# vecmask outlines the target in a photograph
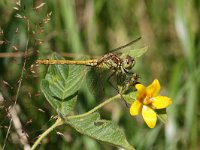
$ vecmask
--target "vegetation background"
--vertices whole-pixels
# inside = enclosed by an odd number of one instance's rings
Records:
[[[200,149],[200,110],[199,100],[200,94],[200,34],[199,29],[200,19],[200,1],[196,0],[163,0],[159,1],[155,0],[150,1],[144,0],[103,0],[99,1],[87,0],[50,0],[46,1],[38,0],[22,0],[21,2],[16,0],[1,0],[0,3],[0,71],[0,119],[0,148],[5,144],[5,149],[23,149],[27,143],[32,145],[36,138],[50,126],[55,121],[54,116],[56,113],[47,102],[41,92],[39,85],[42,78],[44,78],[46,66],[40,66],[39,72],[35,73],[30,69],[32,65],[37,58],[49,58],[54,51],[59,53],[64,56],[69,56],[69,53],[77,54],[102,55],[108,52],[108,50],[124,44],[140,36],[143,39],[132,47],[141,47],[148,46],[149,48],[146,54],[137,60],[136,67],[136,71],[141,77],[140,81],[147,85],[157,78],[161,83],[162,89],[161,93],[173,98],[173,104],[168,108],[169,119],[166,125],[159,122],[154,129],[149,129],[144,123],[141,117],[134,118],[130,116],[128,109],[123,103],[118,102],[107,105],[102,111],[102,118],[111,119],[117,123],[123,129],[127,136],[128,141],[139,150],[152,149],[160,149],[175,150],[173,149],[189,150]],[[101,143],[81,135],[69,127],[65,126],[60,128],[53,132],[44,140],[39,149],[67,149],[76,150],[81,149],[106,150],[117,149],[112,146],[107,144]],[[79,97],[77,109],[80,113],[91,109],[102,101],[102,99],[94,99],[84,87]],[[13,120],[6,143],[5,141],[11,117]],[[12,114],[8,111],[15,102],[16,106]]]

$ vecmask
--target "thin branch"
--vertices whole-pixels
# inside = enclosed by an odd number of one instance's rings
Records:
[[[28,37],[26,43],[25,54],[24,61],[21,74],[18,87],[17,89],[16,98],[13,106],[12,106],[14,109],[17,103],[18,98],[20,89],[21,89],[22,82],[23,76],[24,78],[24,73],[27,60],[28,45],[29,41],[29,36],[26,37]],[[3,150],[4,150],[8,137],[8,135],[9,135],[13,120],[13,118],[10,119],[10,120],[8,129],[6,135],[2,149]],[[28,28],[27,34],[29,34],[29,20],[27,20],[27,30]]]
[[[15,57],[13,58],[17,57],[21,57],[25,56],[25,53],[21,52],[17,52],[9,53],[5,52],[7,53],[0,53],[0,58],[6,58]]]
[[[77,115],[66,117],[66,119],[68,119],[79,118],[84,117],[91,114],[92,113],[96,111],[100,108],[102,107],[108,103],[112,101],[120,98],[122,96],[119,94],[115,96],[110,98],[102,103],[95,107],[89,111],[83,114]]]
[[[30,150],[30,145],[28,144],[28,140],[26,134],[22,129],[22,125],[20,120],[17,114],[15,107],[13,107],[10,109],[10,113],[13,121],[13,124],[17,133],[18,134],[20,143],[23,145],[24,150]]]
[[[31,146],[31,150],[35,150],[36,148],[45,137],[52,131],[57,127],[65,123],[64,122],[61,118],[58,118],[56,122],[49,128],[43,133],[41,135],[36,141],[32,147]]]

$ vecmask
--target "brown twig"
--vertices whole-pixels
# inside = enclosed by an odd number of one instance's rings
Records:
[[[24,55],[24,53],[22,52],[17,52],[9,53],[5,52],[7,53],[0,53],[0,58],[4,58],[17,57],[23,57]]]

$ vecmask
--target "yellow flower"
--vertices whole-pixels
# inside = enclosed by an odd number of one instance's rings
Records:
[[[160,90],[160,85],[158,80],[156,79],[155,79],[152,84],[147,87],[141,84],[136,84],[136,86],[135,86],[137,90],[136,100],[133,102],[130,108],[130,113],[132,116],[136,116],[137,115],[142,111],[142,115],[145,121],[149,128],[154,128],[156,124],[157,120],[157,116],[155,111],[153,110],[156,109],[163,109],[168,107],[172,102],[171,98],[164,96],[157,96]]]

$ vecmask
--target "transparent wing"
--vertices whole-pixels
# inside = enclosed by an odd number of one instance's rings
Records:
[[[136,58],[141,56],[147,51],[148,47],[144,47],[139,49],[123,49],[125,48],[129,46],[130,46],[135,43],[141,39],[141,37],[139,37],[134,40],[128,43],[117,48],[113,49],[110,51],[109,51],[110,53],[121,54],[120,58],[121,57],[122,58],[127,55],[132,56],[130,57]]]
[[[124,48],[129,46],[133,44],[141,39],[141,37],[139,37],[130,42],[117,48],[110,50],[111,53],[114,53],[118,51],[123,49]]]
[[[148,48],[147,46],[139,49],[133,49],[125,51],[127,52],[122,53],[121,57],[125,57],[127,55],[132,56],[130,57],[136,58],[140,57],[145,53],[147,53],[145,52],[149,49]]]
[[[112,94],[114,88],[111,85],[108,79],[110,74],[110,70],[104,70],[96,68],[93,68],[87,73],[86,80],[88,88],[93,95],[94,95],[95,99],[99,100],[103,100],[106,96],[110,96],[110,94]]]

